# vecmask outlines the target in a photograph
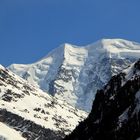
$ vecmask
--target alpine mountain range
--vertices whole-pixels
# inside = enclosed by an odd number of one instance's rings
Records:
[[[137,60],[140,56],[140,44],[120,39],[102,39],[92,44],[85,46],[81,47],[69,44],[64,44],[54,50],[42,59],[35,63],[26,65],[20,64],[13,64],[7,68],[24,79],[25,79],[32,84],[35,85],[44,91],[67,102],[71,105],[77,108],[90,112],[92,105],[93,100],[94,100],[97,89],[101,89],[110,79],[113,76],[119,73],[124,69]]]
[[[0,65],[0,129],[5,128],[0,133],[0,140],[10,139],[10,135],[16,133],[18,139],[25,139],[32,140],[36,139],[41,140],[60,140],[64,138],[67,140],[100,140],[104,139],[117,140],[138,140],[140,136],[140,94],[140,44],[138,43],[121,39],[103,39],[86,46],[77,46],[66,43],[53,50],[47,55],[37,62],[30,64],[12,64],[6,68]]]

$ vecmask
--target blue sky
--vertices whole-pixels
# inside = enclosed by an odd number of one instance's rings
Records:
[[[12,63],[30,63],[34,62],[43,57],[51,50],[57,47],[61,44],[66,42],[78,45],[84,45],[92,43],[102,38],[121,38],[135,41],[140,42],[140,0],[0,0],[0,63],[6,67]]]

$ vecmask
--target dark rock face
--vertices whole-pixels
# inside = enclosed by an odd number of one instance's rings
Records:
[[[47,129],[41,126],[36,124],[33,122],[29,120],[26,120],[20,116],[17,115],[7,111],[8,110],[0,109],[0,122],[2,122],[6,124],[11,127],[12,127],[16,130],[21,132],[22,133],[22,137],[26,138],[28,140],[32,140],[36,139],[41,140],[61,140],[64,135],[60,133],[58,134],[53,131],[52,131],[49,129]]]
[[[140,68],[140,59],[139,61],[135,63],[134,67],[132,69],[132,76],[127,79],[125,73],[120,73],[119,75],[112,77],[112,78],[109,82],[104,88],[104,89],[97,92],[95,100],[93,104],[92,110],[88,117],[85,121],[81,122],[79,126],[68,136],[66,136],[65,140],[101,140],[105,139],[110,140],[136,140],[139,136],[140,138],[140,93],[138,93],[140,91],[140,74],[139,76]],[[137,96],[136,98],[137,94],[139,94],[138,98]]]

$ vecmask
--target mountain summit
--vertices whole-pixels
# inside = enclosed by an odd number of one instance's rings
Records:
[[[85,46],[77,46],[66,43],[55,49],[42,59],[32,64],[25,65],[21,64],[12,64],[11,66],[7,67],[12,71],[28,81],[33,84],[40,88],[44,91],[60,99],[65,100],[70,104],[78,108],[87,111],[91,111],[92,103],[94,99],[97,89],[101,89],[108,82],[112,76],[117,74],[127,67],[139,58],[140,54],[140,44],[133,42],[125,40],[119,39],[102,39],[92,44]]]

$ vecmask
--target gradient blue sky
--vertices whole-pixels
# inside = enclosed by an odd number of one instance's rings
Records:
[[[78,45],[84,45],[92,43],[102,38],[121,38],[135,41],[140,42],[140,0],[0,0],[0,63],[6,67],[12,63],[30,63],[34,62],[47,54],[51,50],[57,47],[61,44],[66,42]]]

